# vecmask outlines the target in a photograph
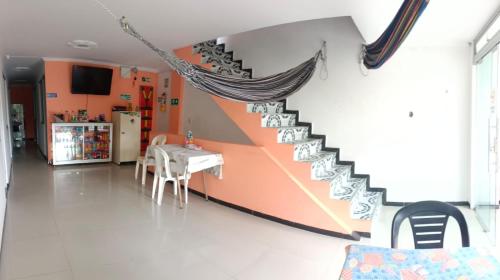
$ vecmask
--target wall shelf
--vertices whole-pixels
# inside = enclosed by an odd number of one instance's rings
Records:
[[[148,145],[150,141],[150,133],[152,129],[153,104],[154,96],[154,88],[151,86],[140,86],[139,91],[140,98],[141,120],[141,154],[144,154]]]

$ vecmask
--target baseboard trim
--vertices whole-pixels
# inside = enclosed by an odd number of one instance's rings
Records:
[[[360,241],[360,237],[367,238],[371,238],[371,232],[364,232],[354,231],[352,235],[322,229],[306,225],[283,219],[263,213],[244,207],[231,203],[230,203],[208,195],[208,200],[227,207],[258,217],[282,224],[300,229],[311,232],[317,233],[323,235],[339,238],[356,241]],[[191,188],[187,191],[205,199],[205,194]],[[148,174],[154,175],[154,173],[150,171],[147,171]],[[184,189],[184,185],[181,184],[181,188]]]
[[[211,201],[230,208],[258,217],[292,227],[311,232],[323,235],[339,238],[355,241],[359,241],[361,237],[370,238],[370,232],[360,232],[354,231],[352,235],[331,231],[310,226],[279,218],[277,217],[260,212],[247,208],[231,203],[227,202],[211,196],[207,197]],[[205,199],[205,194],[196,190],[187,189],[192,193]]]
[[[402,202],[386,201],[386,202],[382,204],[385,206],[401,206],[401,207],[409,205],[415,202]],[[455,202],[445,202],[456,206],[462,206],[470,208],[470,203],[467,201],[457,201]]]

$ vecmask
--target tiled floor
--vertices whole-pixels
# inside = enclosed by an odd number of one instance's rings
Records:
[[[337,279],[345,254],[344,248],[350,241],[320,235],[292,228],[239,212],[201,199],[192,194],[187,209],[179,210],[171,193],[167,193],[162,206],[158,206],[150,200],[150,188],[143,188],[133,180],[133,165],[119,166],[112,164],[80,166],[50,167],[30,147],[27,152],[18,151],[15,158],[13,179],[9,194],[3,249],[1,257],[0,279],[50,280],[82,279],[91,280],[166,279]],[[385,207],[374,227],[373,238],[360,241],[389,247],[390,224],[396,208]],[[487,241],[470,210],[464,209],[469,221],[472,243],[476,245],[487,245]],[[447,239],[451,243],[456,242],[455,230],[449,229]],[[411,244],[411,239],[402,239],[403,243]],[[406,229],[401,235],[412,236]]]

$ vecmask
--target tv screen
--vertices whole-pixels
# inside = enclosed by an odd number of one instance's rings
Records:
[[[110,94],[113,69],[105,68],[88,67],[88,66],[73,65],[72,70],[72,83],[71,90],[73,94],[85,94],[106,95]]]

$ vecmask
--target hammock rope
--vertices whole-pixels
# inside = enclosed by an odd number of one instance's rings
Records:
[[[140,41],[156,53],[173,69],[195,87],[203,91],[219,97],[236,101],[251,102],[269,102],[282,100],[299,90],[302,86],[306,84],[314,74],[318,60],[322,61],[326,66],[326,60],[325,43],[323,43],[322,48],[311,58],[297,66],[284,72],[264,77],[248,79],[231,76],[227,76],[214,73],[198,65],[195,65],[177,57],[172,51],[165,51],[158,48],[145,39],[123,16],[119,21],[123,30]]]
[[[398,12],[388,27],[375,42],[367,45],[363,45],[362,55],[363,59],[363,63],[367,69],[376,69],[380,67],[394,54],[404,41],[414,26],[420,16],[428,5],[429,0],[404,0],[404,1]]]

